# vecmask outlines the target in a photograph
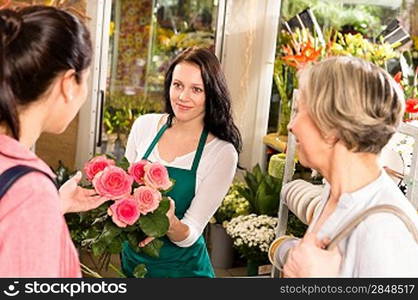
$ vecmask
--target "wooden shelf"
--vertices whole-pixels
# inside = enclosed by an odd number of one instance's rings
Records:
[[[287,136],[280,136],[276,133],[272,133],[265,135],[263,138],[263,143],[268,146],[279,152],[284,152],[286,148],[287,142]]]

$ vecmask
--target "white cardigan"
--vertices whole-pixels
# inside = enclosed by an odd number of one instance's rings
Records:
[[[189,235],[185,240],[174,243],[181,247],[188,247],[194,244],[202,233],[209,220],[214,214],[220,205],[230,186],[234,177],[238,160],[238,154],[232,144],[214,137],[214,139],[206,144],[197,171],[197,178],[195,196],[181,221],[189,226],[190,231]],[[159,129],[158,124],[163,114],[148,114],[139,117],[134,123],[128,139],[125,155],[130,163],[141,160],[147,149],[156,135]],[[166,166],[188,169],[191,169],[193,161],[195,155],[195,151],[176,158],[170,162],[165,161],[159,156],[157,144],[148,158],[152,162],[159,162]]]
[[[339,276],[344,277],[418,277],[418,245],[402,221],[391,213],[378,213],[367,218],[345,239],[340,242],[338,246],[343,258]],[[399,207],[409,216],[418,228],[418,217],[417,212],[388,175],[382,170],[380,176],[372,183],[354,192],[341,195],[335,210],[323,224],[318,233],[318,239],[322,240],[325,237],[332,237],[339,232],[343,225],[361,212],[370,207],[381,204],[391,204]],[[315,225],[329,196],[330,190],[330,185],[326,183],[319,209],[315,213],[313,220],[308,230],[312,229]]]

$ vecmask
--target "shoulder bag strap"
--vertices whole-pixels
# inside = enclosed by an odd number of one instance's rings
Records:
[[[412,221],[405,213],[405,212],[398,207],[393,205],[379,205],[372,207],[361,213],[347,224],[344,227],[331,241],[327,247],[327,249],[332,249],[336,247],[340,241],[349,235],[357,226],[361,222],[369,216],[376,213],[391,213],[395,215],[401,219],[401,220],[412,234],[416,242],[418,243],[418,230],[416,226]]]
[[[55,180],[48,174],[47,173],[36,168],[24,165],[17,165],[15,166],[10,168],[3,172],[0,176],[0,200],[16,181],[23,176],[31,172],[36,172],[44,174],[47,177],[53,182],[55,187],[58,189],[58,186]]]

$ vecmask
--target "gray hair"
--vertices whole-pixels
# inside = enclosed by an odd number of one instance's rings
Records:
[[[304,101],[313,120],[325,137],[329,133],[334,133],[346,146],[350,151],[359,152],[379,153],[394,133],[402,120],[405,104],[403,93],[400,87],[386,71],[376,65],[354,57],[340,56],[326,59],[315,65],[305,68],[299,73],[300,87]]]

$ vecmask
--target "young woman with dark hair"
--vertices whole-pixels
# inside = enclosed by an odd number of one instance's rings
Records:
[[[92,55],[92,47],[88,30],[76,17],[64,11],[52,7],[40,6],[31,6],[20,10],[0,9],[0,172],[6,180],[0,183],[0,190],[6,191],[0,200],[0,277],[81,277],[78,257],[63,216],[64,212],[84,211],[95,207],[107,200],[77,186],[81,176],[80,172],[62,186],[58,192],[51,179],[54,176],[49,167],[30,150],[42,132],[57,134],[63,132],[74,117],[87,97],[87,81]],[[35,171],[21,177],[11,185],[5,175],[22,165]]]
[[[146,265],[149,277],[214,277],[214,273],[207,251],[202,233],[209,220],[220,205],[234,177],[242,144],[240,134],[232,119],[230,96],[219,61],[211,51],[201,48],[189,48],[175,58],[168,69],[165,79],[164,94],[166,105],[166,114],[150,114],[139,117],[135,122],[130,133],[125,155],[131,163],[143,159],[160,162],[168,168],[169,174],[175,181],[174,187],[168,194],[172,199],[170,209],[168,213],[170,224],[159,258],[154,259],[144,254],[138,254],[125,242],[123,246],[122,257],[122,269],[128,276],[132,276],[133,268],[141,263]],[[143,247],[154,239],[149,237],[139,244]]]

